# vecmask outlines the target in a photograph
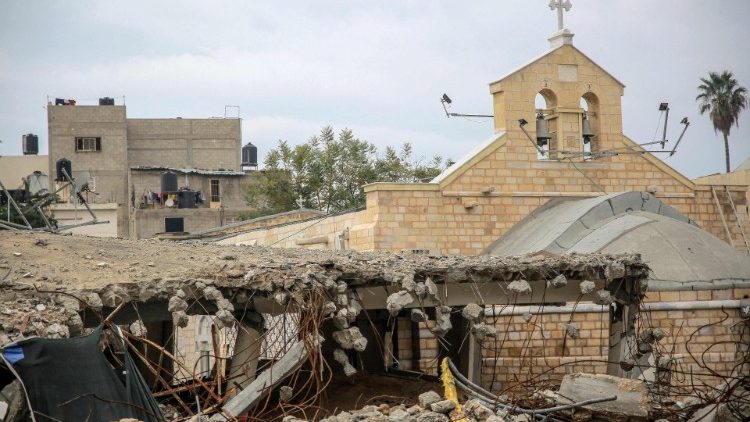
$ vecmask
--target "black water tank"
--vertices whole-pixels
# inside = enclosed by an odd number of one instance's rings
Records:
[[[63,168],[65,171],[72,178],[72,166],[71,161],[65,158],[61,158],[56,161],[56,181],[67,181],[63,173]]]
[[[242,147],[242,161],[241,165],[244,167],[257,167],[258,163],[257,156],[257,147],[252,144],[253,143],[248,142],[245,146]]]
[[[178,192],[178,181],[176,173],[170,171],[166,171],[161,173],[161,192]]]
[[[22,136],[22,146],[24,155],[38,155],[38,136],[30,133]]]
[[[196,208],[196,192],[188,190],[183,190],[178,193],[178,199],[179,201],[178,208]]]
[[[101,97],[103,98],[99,98],[99,105],[102,106],[113,106],[115,105],[114,100],[114,98],[108,97]]]

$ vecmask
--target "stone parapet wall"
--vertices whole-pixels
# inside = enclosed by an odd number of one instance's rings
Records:
[[[336,215],[323,216],[297,222],[290,222],[251,230],[225,238],[216,243],[226,245],[250,245],[295,248],[303,247],[314,249],[351,249],[365,251],[374,249],[372,240],[374,223],[367,223],[372,220],[372,211],[368,209]]]

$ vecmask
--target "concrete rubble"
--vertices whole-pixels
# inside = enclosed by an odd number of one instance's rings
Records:
[[[611,396],[617,396],[616,400],[586,405],[572,411],[573,415],[578,414],[578,418],[588,417],[605,418],[609,420],[620,420],[643,421],[648,420],[651,407],[648,388],[644,382],[640,380],[622,378],[601,374],[590,374],[579,373],[565,375],[559,389],[558,398],[558,404],[564,404]]]
[[[386,308],[392,316],[396,316],[403,308],[413,302],[413,298],[409,292],[405,290],[403,290],[396,293],[391,294],[387,299],[386,304]]]
[[[562,274],[558,275],[548,282],[548,286],[555,287],[553,288],[558,288],[566,286],[568,283],[567,278]]]
[[[433,332],[437,335],[444,335],[452,329],[452,324],[450,318],[452,308],[447,306],[435,306],[435,312],[436,316],[435,325],[433,328]]]
[[[497,333],[495,326],[483,323],[476,323],[478,324],[473,324],[471,328],[471,332],[475,337],[477,341],[484,341],[488,337],[492,337],[492,338],[496,337]]]
[[[347,350],[364,351],[367,345],[367,340],[361,333],[358,327],[352,327],[345,329],[333,332],[333,338],[343,349]]]
[[[334,360],[338,362],[342,366],[345,376],[350,377],[357,372],[356,368],[351,364],[347,355],[345,351],[339,348],[334,350],[333,355]]]
[[[461,314],[463,317],[471,322],[478,322],[484,315],[484,309],[480,306],[475,303],[469,303],[462,309]]]
[[[579,288],[582,295],[586,295],[592,293],[596,288],[595,282],[586,280],[579,283]]]
[[[385,290],[382,306],[391,318],[409,316],[413,321],[424,322],[434,312],[433,333],[441,337],[452,329],[451,314],[460,312],[477,342],[497,336],[496,326],[485,322],[485,309],[476,302],[454,307],[444,304],[444,286],[451,284],[487,283],[503,286],[509,299],[534,293],[533,287],[549,285],[563,290],[568,283],[580,282],[581,293],[590,295],[596,288],[595,283],[583,280],[622,277],[639,282],[647,277],[648,267],[634,255],[561,256],[557,257],[433,256],[343,251],[294,250],[248,247],[236,248],[194,242],[133,241],[0,232],[0,241],[14,247],[0,251],[0,339],[3,345],[29,335],[63,338],[84,332],[83,312],[103,317],[130,304],[158,308],[178,327],[187,327],[190,315],[208,313],[219,328],[233,326],[242,310],[261,304],[271,309],[301,311],[316,309],[332,322],[333,358],[344,375],[351,376],[358,372],[349,359],[368,348],[368,340],[357,325],[366,299],[357,290],[364,287],[374,287]],[[327,421],[363,420],[365,415],[386,420],[450,421],[456,405],[434,392],[418,399],[421,404],[414,406],[370,407],[329,417]],[[463,408],[469,421],[505,421],[517,416],[492,412],[479,402],[469,400]],[[128,331],[135,337],[146,337],[149,333],[142,319],[127,320]],[[106,264],[92,271],[92,257],[106,255]],[[290,388],[278,391],[282,401],[292,400]],[[43,248],[35,244],[44,240]]]
[[[523,295],[527,295],[532,293],[531,285],[527,281],[523,279],[519,279],[512,282],[508,284],[508,290],[516,294]]]

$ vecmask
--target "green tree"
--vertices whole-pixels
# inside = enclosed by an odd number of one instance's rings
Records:
[[[701,114],[708,113],[713,125],[715,132],[721,132],[724,140],[726,167],[726,172],[730,173],[730,156],[728,138],[732,126],[737,126],[740,112],[747,106],[748,102],[746,88],[740,86],[731,72],[725,71],[720,74],[715,72],[710,72],[708,78],[700,78],[702,84],[698,86],[699,94],[696,98],[699,103],[699,110]]]
[[[319,134],[312,137],[305,143],[291,147],[286,141],[280,140],[275,148],[268,152],[264,161],[265,168],[257,173],[246,189],[246,201],[258,211],[245,216],[249,218],[296,209],[300,206],[330,213],[363,206],[366,201],[362,186],[376,181],[395,182],[428,182],[443,170],[443,157],[435,157],[427,165],[412,159],[412,149],[410,143],[403,144],[400,151],[388,147],[382,157],[378,156],[376,147],[370,143],[359,139],[348,129],[341,130],[337,136],[331,127],[324,127]]]

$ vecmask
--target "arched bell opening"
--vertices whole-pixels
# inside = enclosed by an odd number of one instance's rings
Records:
[[[546,87],[537,93],[534,100],[536,114],[535,118],[536,124],[536,142],[538,146],[537,155],[537,160],[545,160],[550,159],[550,152],[557,149],[557,141],[554,135],[556,128],[555,110],[557,106],[557,97],[554,92]]]
[[[583,110],[581,117],[581,136],[584,159],[588,160],[594,157],[597,152],[601,151],[599,112],[599,101],[595,94],[587,91],[580,99],[580,106]]]

